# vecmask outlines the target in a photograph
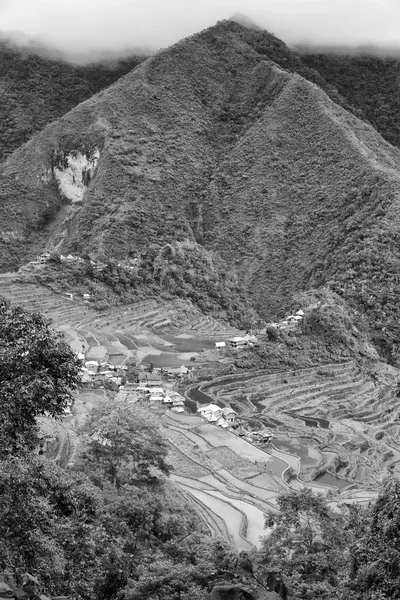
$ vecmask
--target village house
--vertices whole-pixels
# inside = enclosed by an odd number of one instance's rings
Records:
[[[264,430],[260,431],[247,432],[245,435],[245,439],[253,444],[260,445],[265,445],[269,444],[271,440],[274,436],[269,430]]]
[[[147,386],[148,390],[151,395],[157,396],[164,397],[165,393],[164,389],[161,387],[157,387]]]
[[[138,385],[135,390],[137,395],[141,398],[145,398],[150,392],[149,388],[146,387],[142,385]]]
[[[300,315],[288,315],[290,316],[286,317],[286,321],[289,323],[296,324],[304,318]]]
[[[170,405],[173,412],[182,413],[183,413],[185,409],[184,410],[185,401],[183,397],[178,393],[172,390],[169,394],[170,400],[171,398],[172,405]]]
[[[151,392],[148,397],[148,400],[151,407],[156,408],[160,407],[163,403],[164,395],[157,394],[153,392]]]
[[[148,387],[159,387],[162,382],[161,375],[155,372],[151,373],[147,372],[140,372],[138,375],[138,383],[144,385]]]
[[[215,348],[219,350],[225,349],[226,347],[226,342],[222,341],[218,342],[215,342]]]
[[[296,315],[288,315],[288,316],[284,318],[286,319],[278,324],[281,326],[290,325],[296,325],[303,320],[304,312],[300,309],[294,314]]]
[[[189,376],[191,369],[184,365],[179,366],[181,367],[169,367],[162,369],[162,375],[166,376],[169,381],[173,381],[178,379],[183,380]]]
[[[210,404],[206,406],[199,408],[197,412],[199,413],[202,418],[209,422],[217,422],[222,416],[222,409],[218,406],[214,404]]]
[[[229,344],[231,348],[235,349],[244,348],[248,346],[254,346],[258,341],[255,335],[246,334],[245,336],[237,336],[230,339],[228,339],[228,344]]]
[[[225,407],[222,409],[222,413],[223,417],[229,425],[235,422],[237,413],[231,408],[229,407]]]
[[[98,367],[99,367],[99,363],[96,361],[86,361],[85,366],[89,371],[93,373],[97,373]]]
[[[235,349],[242,348],[246,347],[248,343],[246,338],[237,336],[235,337],[227,340],[231,348]]]

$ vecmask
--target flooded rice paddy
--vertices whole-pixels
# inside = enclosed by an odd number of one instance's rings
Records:
[[[138,348],[134,341],[129,337],[126,335],[119,333],[115,333],[115,336],[121,344],[130,350],[137,350]]]
[[[288,415],[294,418],[302,420],[308,427],[319,427],[322,429],[330,429],[330,423],[328,420],[321,418],[313,417],[305,415],[301,415],[294,412],[287,412]]]
[[[309,467],[318,466],[321,460],[321,453],[315,448],[299,442],[298,440],[284,438],[280,439],[275,437],[272,442],[272,445],[278,449],[289,453],[299,457],[303,465]]]
[[[154,367],[158,368],[179,367],[183,365],[185,366],[193,364],[189,359],[181,358],[179,354],[175,354],[168,352],[162,352],[158,355],[148,354],[141,364],[148,364],[148,365],[152,363]]]
[[[338,488],[339,489],[343,489],[352,484],[345,480],[326,472],[316,477],[314,481],[317,483]]]
[[[214,399],[210,396],[201,391],[198,386],[191,389],[187,395],[189,399],[193,401],[194,403],[198,402],[200,404],[206,404],[215,403]]]
[[[202,490],[190,488],[185,488],[189,492],[212,512],[218,516],[224,522],[230,537],[239,551],[243,550],[248,551],[252,548],[252,544],[241,536],[240,533],[242,527],[243,517],[242,513],[239,509],[234,507],[224,496],[222,499],[215,496]]]
[[[120,353],[115,353],[117,354],[110,354],[108,360],[109,363],[114,366],[118,366],[124,363],[124,362],[127,358],[128,357],[124,354]]]

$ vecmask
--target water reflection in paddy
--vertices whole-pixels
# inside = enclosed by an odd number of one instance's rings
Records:
[[[315,482],[320,484],[333,486],[340,489],[343,489],[348,486],[352,484],[351,483],[340,478],[329,473],[325,472],[315,478]]]
[[[323,429],[329,429],[330,425],[329,421],[325,419],[317,417],[313,417],[306,415],[302,415],[292,412],[285,413],[294,418],[299,419],[303,421],[308,427],[319,427]]]
[[[215,345],[215,341],[208,338],[182,338],[170,335],[161,334],[160,337],[167,342],[171,343],[174,347],[174,348],[180,352],[201,352],[205,349],[213,349]]]
[[[278,449],[300,457],[301,463],[305,466],[316,466],[320,463],[321,457],[319,451],[315,448],[301,443],[297,440],[293,439],[281,439],[273,438],[272,445]]]
[[[122,364],[126,359],[127,358],[125,354],[119,353],[117,354],[110,354],[109,357],[108,361],[111,365],[116,366],[118,366]]]
[[[135,343],[127,336],[123,334],[119,333],[115,333],[115,337],[119,340],[120,343],[130,350],[137,350],[137,347]]]
[[[196,388],[192,388],[188,394],[188,396],[192,401],[197,402],[200,404],[206,404],[215,403],[214,399],[206,394],[204,392],[200,391],[198,387],[194,387]]]
[[[81,333],[82,337],[83,337],[90,347],[97,347],[99,346],[99,342],[96,340],[92,334],[86,331]]]
[[[154,367],[160,368],[163,367],[165,368],[170,367],[179,367],[183,365],[191,365],[194,363],[192,361],[185,359],[179,358],[179,355],[167,352],[163,352],[157,355],[153,355],[149,354],[142,362],[142,364],[148,364],[152,363]]]

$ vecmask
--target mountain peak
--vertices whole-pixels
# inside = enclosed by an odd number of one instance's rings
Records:
[[[237,12],[232,15],[229,20],[239,24],[249,29],[251,29],[260,31],[263,29],[260,27],[246,15],[242,13]]]

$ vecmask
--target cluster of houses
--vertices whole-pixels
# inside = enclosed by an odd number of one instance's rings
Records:
[[[272,432],[267,428],[257,431],[250,431],[245,427],[245,423],[237,418],[237,413],[230,407],[226,407],[222,408],[215,404],[210,404],[199,408],[198,408],[197,412],[205,421],[227,429],[228,428],[241,437],[251,443],[258,446],[264,446],[269,444],[274,436]]]
[[[247,432],[249,431],[239,430],[238,433],[239,435],[251,443],[255,445],[261,446],[268,445],[271,441],[274,435],[271,431],[265,428],[265,429],[259,431],[255,431]]]
[[[31,261],[20,268],[20,271],[25,271],[44,266],[48,262],[52,255],[50,252],[44,252]],[[140,258],[130,258],[116,263],[116,266],[131,271],[136,271],[140,263]],[[81,257],[70,254],[66,255],[58,254],[58,256],[61,262],[67,263],[83,263],[86,261]],[[107,264],[100,261],[94,261],[90,259],[90,263],[95,271],[100,271],[104,270]]]
[[[237,414],[232,408],[228,407],[221,408],[217,405],[213,404],[208,404],[210,405],[200,407],[197,411],[202,418],[209,423],[212,423],[224,428],[228,428],[234,424],[236,420]]]
[[[123,365],[117,367],[107,362],[100,362],[93,360],[84,361],[85,355],[79,352],[78,357],[82,364],[81,369],[81,380],[83,387],[90,387],[95,388],[104,387],[111,390],[118,391],[121,386],[125,384],[127,367]]]
[[[172,390],[166,390],[163,383],[166,379],[175,381],[180,380],[188,373],[188,368],[183,365],[173,369],[174,373],[170,375],[169,371],[160,372],[160,369],[149,371],[142,370],[136,375],[127,375],[128,367],[124,365],[114,366],[107,362],[99,362],[95,360],[85,360],[84,352],[80,352],[77,357],[81,362],[81,380],[83,387],[96,388],[103,387],[110,390],[120,392],[126,396],[132,401],[141,403],[154,408],[166,407],[178,413],[184,412],[184,397]]]
[[[139,265],[139,258],[128,258],[130,259],[123,260],[115,264],[117,267],[125,269],[129,271],[136,271]],[[69,254],[67,256],[59,255],[60,261],[68,263],[81,263],[86,261],[80,257]],[[95,271],[103,271],[107,265],[107,264],[100,261],[95,261],[91,259],[89,261],[91,265]],[[51,255],[47,253],[40,256],[44,257],[44,262],[46,262]]]
[[[108,362],[101,362],[94,360],[89,360],[85,361],[85,353],[81,352],[77,356],[81,363],[81,381],[84,387],[88,387],[97,388],[102,386],[112,390],[124,389],[128,391],[135,391],[139,385],[147,388],[162,387],[164,382],[180,382],[188,380],[192,369],[193,368],[182,365],[179,367],[155,368],[150,370],[143,365],[136,366],[136,374],[127,375],[128,367],[122,364],[117,366],[113,365]]]
[[[184,399],[178,392],[171,390],[167,390],[162,387],[148,386],[139,385],[135,391],[136,397],[136,401],[143,405],[153,408],[170,408],[173,412],[180,413],[184,413]]]
[[[277,323],[272,323],[268,324],[280,329],[285,329],[294,327],[298,326],[303,319],[304,315],[304,311],[300,308],[294,315],[290,315],[286,316],[283,320]]]
[[[215,342],[215,349],[222,350],[228,347],[234,349],[240,349],[253,346],[258,344],[258,340],[256,336],[251,334],[247,334],[243,336],[236,336],[231,338],[224,341]]]

